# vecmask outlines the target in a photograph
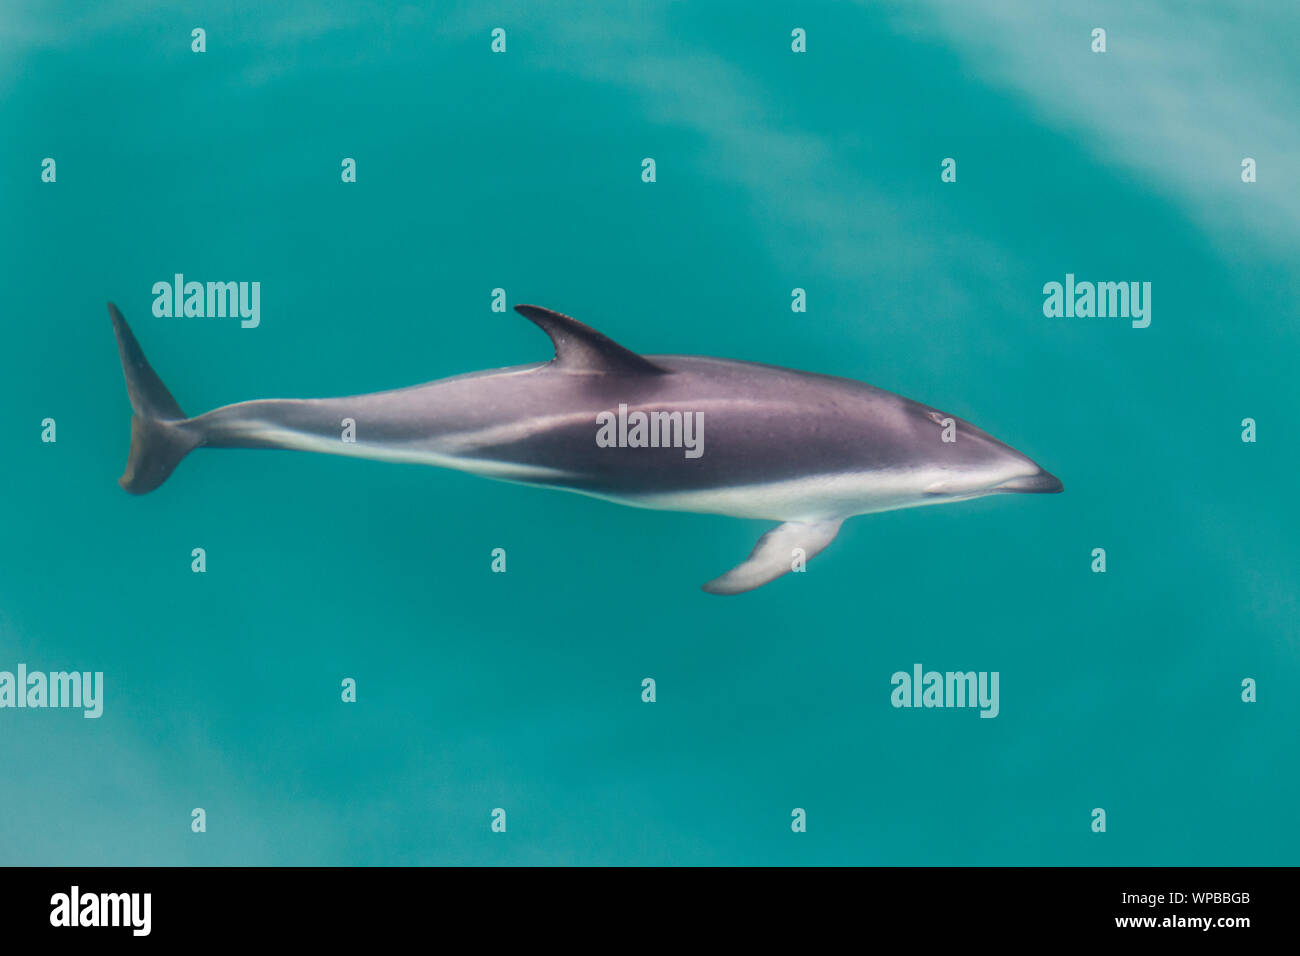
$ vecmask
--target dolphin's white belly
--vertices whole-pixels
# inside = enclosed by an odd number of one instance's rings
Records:
[[[913,471],[881,471],[866,473],[823,474],[775,482],[628,496],[598,494],[594,496],[641,508],[786,521],[820,521],[942,502],[943,498],[924,495],[924,488],[936,478]]]
[[[944,502],[945,497],[924,495],[925,488],[943,479],[943,472],[917,469],[881,470],[863,473],[816,474],[785,480],[645,494],[571,487],[566,480],[575,477],[564,470],[520,462],[496,461],[457,453],[453,449],[471,450],[476,443],[441,440],[436,442],[378,443],[359,439],[355,442],[277,427],[267,422],[247,423],[249,434],[282,448],[383,461],[447,468],[495,479],[551,487],[638,508],[785,521],[818,521]]]
[[[519,462],[497,461],[455,454],[439,443],[415,441],[407,442],[367,442],[359,435],[356,441],[345,441],[341,437],[328,437],[298,430],[282,428],[266,422],[249,422],[246,426],[246,436],[285,449],[346,456],[386,462],[414,464],[459,470],[480,476],[518,482],[553,484],[562,482],[569,474],[563,470]],[[229,433],[237,435],[236,430],[232,428]]]

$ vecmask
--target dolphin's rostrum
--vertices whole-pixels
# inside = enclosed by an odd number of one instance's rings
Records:
[[[781,521],[762,537],[747,560],[703,587],[716,595],[752,590],[790,571],[799,557],[810,558],[829,545],[848,516],[1011,492],[1061,492],[1062,483],[1025,456],[977,428],[925,405],[856,381],[746,362],[703,357],[638,355],[572,318],[534,306],[515,307],[551,337],[556,355],[550,362],[471,373],[403,389],[344,398],[256,400],[225,406],[189,419],[148,363],[118,308],[109,304],[133,413],[131,447],[121,487],[138,495],[161,486],[184,455],[198,447],[295,449],[447,467],[500,479],[573,491],[633,506]],[[678,436],[684,421],[700,423],[699,454],[689,457],[673,441],[598,443],[598,425],[619,411],[652,418]]]

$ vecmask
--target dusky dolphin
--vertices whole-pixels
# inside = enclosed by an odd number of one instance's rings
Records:
[[[292,449],[445,467],[497,479],[568,490],[636,507],[781,521],[763,536],[745,561],[702,587],[713,594],[734,594],[761,587],[827,547],[849,516],[1007,493],[1056,493],[1063,484],[1024,455],[956,416],[857,381],[754,363],[706,357],[636,354],[569,316],[534,306],[515,307],[550,337],[556,355],[548,362],[469,373],[412,387],[344,398],[255,400],[229,405],[189,419],[154,371],[117,307],[109,305],[133,414],[129,457],[119,485],[135,495],[160,487],[184,456],[196,447]],[[647,447],[646,418],[662,426],[662,440]]]

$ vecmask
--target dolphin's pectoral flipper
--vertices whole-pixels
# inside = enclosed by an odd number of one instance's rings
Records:
[[[551,338],[555,351],[554,366],[567,371],[582,373],[667,374],[668,371],[620,345],[594,329],[566,315],[547,309],[530,305],[517,305],[515,310],[536,324]]]
[[[796,558],[795,549],[802,549],[804,559],[808,559],[819,553],[836,537],[843,519],[818,522],[786,522],[764,534],[746,560],[723,575],[702,586],[704,590],[712,594],[731,595],[755,589],[791,571]]]

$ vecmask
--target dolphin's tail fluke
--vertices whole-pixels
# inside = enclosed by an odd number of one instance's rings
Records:
[[[122,488],[133,494],[144,494],[157,488],[167,479],[182,458],[202,442],[193,431],[184,427],[188,420],[178,404],[149,364],[129,326],[115,305],[109,302],[108,307],[118,345],[130,403],[133,411],[131,444],[125,471],[118,481]]]

